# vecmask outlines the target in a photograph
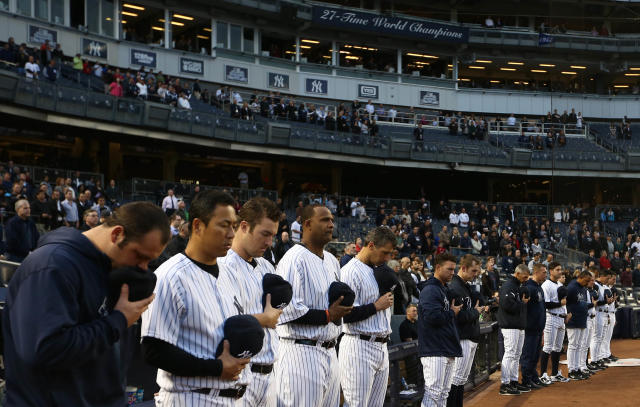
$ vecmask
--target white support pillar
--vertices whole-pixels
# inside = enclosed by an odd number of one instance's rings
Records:
[[[254,28],[254,54],[257,55],[261,55],[261,40],[260,31],[258,28]]]
[[[121,22],[120,13],[120,4],[121,4],[120,0],[114,0],[114,14],[113,18],[114,26],[114,38],[118,41],[121,37],[121,27],[120,20]],[[66,4],[70,1],[69,0],[65,0],[65,4]],[[66,20],[66,16],[65,14],[65,18]]]
[[[296,40],[295,62],[300,62],[300,36],[296,36],[295,42]]]
[[[397,72],[398,74],[402,74],[402,51],[403,53],[402,49],[397,49]]]
[[[331,63],[334,67],[339,65],[339,46],[337,42],[336,41],[332,41],[331,48],[332,52],[331,54],[332,60],[331,58]]]
[[[171,37],[171,23],[170,25],[171,19],[171,15],[169,9],[164,8],[164,13],[164,30],[165,28],[164,35],[164,47],[168,49],[169,48],[171,48],[171,43],[170,45]]]
[[[453,57],[452,66],[453,64],[452,77],[452,78],[455,82],[455,88],[458,89],[458,60],[457,56],[455,57]]]

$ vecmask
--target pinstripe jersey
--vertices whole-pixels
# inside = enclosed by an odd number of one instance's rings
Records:
[[[156,297],[142,316],[141,336],[154,337],[177,347],[199,358],[206,359],[215,359],[217,347],[224,337],[223,324],[226,319],[239,313],[233,303],[233,294],[222,291],[216,278],[196,265],[181,252],[172,257],[160,266],[155,272],[157,279],[155,290]],[[191,377],[175,375],[158,368],[157,382],[161,389],[170,392],[179,392],[203,388],[224,389],[231,388],[239,384],[248,384],[251,372],[245,368],[238,381],[230,381],[210,376]],[[223,267],[219,266],[221,273]]]
[[[264,258],[254,258],[257,264],[255,268],[236,253],[231,248],[225,257],[219,258],[217,261],[220,267],[220,274],[217,282],[224,292],[230,292],[237,291],[237,299],[245,314],[258,314],[263,312],[262,300],[263,290],[262,281],[265,274],[274,272],[273,266]],[[278,341],[278,336],[274,329],[264,328],[265,334],[262,350],[255,356],[251,358],[251,363],[264,364],[273,364],[276,356]]]
[[[560,301],[558,297],[558,287],[562,286],[562,284],[558,282],[557,283],[550,280],[546,280],[541,287],[544,293],[544,302],[554,302],[559,303]],[[547,312],[558,315],[562,314],[566,314],[566,306],[560,306],[562,307],[547,310]]]
[[[595,285],[598,290],[599,295],[598,298],[599,301],[606,301],[605,292],[608,288],[608,287],[596,280]],[[607,304],[602,305],[596,305],[597,311],[604,312],[608,312],[609,308]]]
[[[290,323],[289,322],[301,317],[311,309],[325,310],[329,308],[328,290],[331,283],[339,280],[340,272],[339,263],[331,253],[324,251],[322,259],[301,244],[297,244],[287,251],[277,266],[276,272],[292,285],[293,295],[291,302],[284,310],[280,318],[280,322],[276,329],[280,338],[295,339],[309,339],[327,341],[337,338],[340,332],[340,327],[332,323],[320,326]]]
[[[349,286],[355,293],[354,307],[373,303],[380,297],[379,288],[372,268],[362,262],[355,256],[351,261],[346,264],[341,270],[341,280]],[[349,323],[343,323],[343,332],[350,334],[364,334],[380,336],[385,336],[391,333],[390,321],[391,315],[391,307],[384,310],[378,311],[373,315],[363,320]]]

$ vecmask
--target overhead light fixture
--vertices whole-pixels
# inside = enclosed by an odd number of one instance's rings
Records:
[[[474,69],[483,70],[486,68],[483,66],[468,66],[469,69]]]
[[[329,55],[324,55],[323,58],[327,59],[331,59],[332,57]]]
[[[154,26],[150,27],[154,30],[159,31],[164,31],[164,28],[162,27]]]
[[[124,7],[136,10],[144,11],[145,9],[144,7],[136,5],[124,3],[123,6]]]
[[[355,60],[359,60],[360,58],[356,56],[349,55],[345,57],[346,59]]]
[[[111,17],[106,17],[105,20],[107,21],[111,21],[112,20]]]
[[[210,28],[204,28],[203,30],[207,32],[212,32],[212,29]]]
[[[164,23],[165,21],[165,19],[162,19],[162,18],[157,21]]]
[[[640,67],[632,67],[628,69],[632,71],[636,71],[640,70]]]
[[[171,24],[177,26],[184,26],[184,23],[175,21],[171,21]]]
[[[202,35],[197,35],[197,38],[207,40],[211,39],[210,38],[210,37]]]
[[[500,81],[498,80],[491,80],[490,83],[500,83]]]
[[[614,85],[614,88],[629,88],[629,85]]]
[[[173,14],[173,17],[190,21],[194,20],[194,17],[192,17],[184,15],[178,14]]]
[[[547,73],[547,71],[545,70],[535,69],[531,69],[531,72],[536,73]]]
[[[314,44],[319,44],[320,42],[320,41],[304,39],[302,39],[301,42],[309,43]]]
[[[138,14],[126,11],[122,11],[121,14],[124,15],[135,17],[138,17]]]
[[[450,68],[451,68],[454,66],[451,64],[446,65]]]
[[[524,62],[516,62],[510,61],[506,64],[511,65],[524,65]]]
[[[339,53],[344,54],[350,54],[350,52],[348,51],[340,50]]]
[[[539,66],[544,67],[556,67],[556,65],[554,64],[546,64],[543,63],[539,64]]]
[[[415,53],[408,53],[405,55],[410,56],[420,57],[434,59],[438,59],[439,57],[431,55]]]
[[[516,71],[516,68],[511,68],[501,67],[500,70],[505,71]]]
[[[469,82],[472,80],[465,78],[459,78],[458,80],[460,81]]]
[[[565,75],[575,75],[578,73],[571,71],[562,71],[561,73]]]
[[[626,73],[625,76],[634,77],[640,76],[640,73]]]
[[[490,60],[477,60],[474,62],[479,63],[485,63],[489,64],[493,62]]]
[[[286,54],[296,54],[296,52],[294,51],[285,51]]]
[[[121,20],[122,25],[123,24],[126,24],[128,22],[125,20]]]
[[[304,45],[300,45],[300,48],[305,49],[311,49],[311,46]]]
[[[586,66],[583,66],[573,65],[569,67],[572,67],[570,68],[577,69],[586,69]]]

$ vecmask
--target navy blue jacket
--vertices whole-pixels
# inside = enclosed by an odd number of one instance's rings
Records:
[[[527,305],[522,301],[520,292],[521,284],[514,276],[509,276],[502,286],[499,292],[499,306],[497,318],[500,328],[505,329],[525,329],[527,325]]]
[[[573,315],[567,324],[567,328],[586,328],[586,323],[588,314],[589,304],[587,301],[587,297],[586,288],[580,285],[576,278],[569,283],[568,288],[567,301],[567,312]]]
[[[420,357],[438,356],[453,357],[462,357],[462,350],[459,341],[459,337],[455,322],[455,315],[454,311],[450,309],[450,305],[448,297],[448,289],[436,277],[431,277],[426,283],[420,294],[418,309],[418,331],[419,351]]]
[[[39,237],[39,233],[34,222],[29,217],[25,220],[17,216],[13,216],[6,224],[6,251],[9,255],[20,259],[17,261],[20,261],[36,248]]]
[[[7,392],[6,407],[23,407],[27,406],[122,407],[125,402],[118,341],[127,329],[127,321],[120,311],[107,312],[104,303],[107,292],[111,261],[77,230],[70,228],[61,228],[44,236],[40,241],[39,246],[20,266],[11,280],[3,316],[3,326]]]
[[[546,314],[544,297],[544,293],[540,285],[532,279],[529,279],[522,285],[527,288],[529,292],[529,301],[527,304],[527,322],[525,332],[533,334],[542,334],[546,320]]]
[[[460,339],[468,339],[474,342],[478,343],[480,338],[479,312],[475,309],[475,304],[479,296],[474,296],[469,284],[465,282],[458,275],[454,275],[448,286],[451,298],[455,300],[456,305],[463,305],[456,318],[456,325]]]

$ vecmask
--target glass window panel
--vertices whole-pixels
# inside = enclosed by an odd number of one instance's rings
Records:
[[[65,25],[64,12],[64,0],[51,0],[51,22],[56,24]]]
[[[48,0],[34,0],[35,12],[35,17],[41,19],[48,20]]]
[[[17,0],[17,13],[20,14],[27,16],[31,16],[31,0]]]
[[[174,48],[189,52],[209,54],[211,47],[211,25],[210,20],[206,18],[202,18],[183,12],[178,12],[174,11],[172,14],[172,22],[171,29]]]
[[[243,33],[244,31],[244,43],[243,48],[244,52],[253,54],[254,52],[254,32],[253,28],[244,28]]]
[[[129,2],[121,4],[120,14],[122,31],[121,38],[125,40],[162,46],[164,43],[165,15],[163,9],[148,6]],[[125,8],[125,4],[129,6]]]
[[[102,0],[102,34],[109,36],[114,36],[114,28],[113,30],[114,24],[113,20],[114,14],[114,5],[113,0]]]
[[[238,25],[230,25],[230,46],[229,48],[233,50],[240,51],[242,50],[242,42],[241,44],[242,38],[242,27]]]
[[[86,0],[86,25],[89,31],[95,33],[100,33],[100,23],[99,19],[100,17],[98,12],[100,5],[99,0]]]
[[[6,0],[0,0],[0,10],[7,11],[9,10],[9,2]]]
[[[225,48],[227,48],[228,44],[228,40],[227,23],[221,22],[217,22],[216,27],[217,33],[216,31],[217,41],[216,47]]]

